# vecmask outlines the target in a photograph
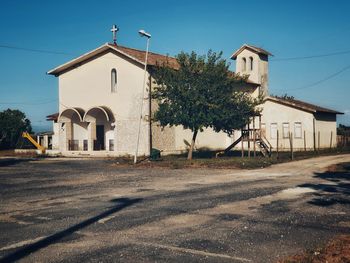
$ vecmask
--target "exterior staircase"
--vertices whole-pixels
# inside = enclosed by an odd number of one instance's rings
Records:
[[[269,141],[267,140],[265,136],[261,135],[261,136],[259,135],[256,140],[256,143],[258,146],[262,155],[266,157],[267,156],[271,157],[272,147]]]
[[[259,129],[242,129],[242,135],[235,141],[224,150],[216,153],[216,158],[220,155],[224,155],[228,154],[231,149],[235,147],[238,143],[242,141],[246,141],[253,144],[255,143],[258,148],[263,156],[268,157],[266,156],[271,157],[272,149],[272,147],[270,143],[266,138],[261,132]]]

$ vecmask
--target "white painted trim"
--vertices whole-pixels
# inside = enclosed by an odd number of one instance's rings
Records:
[[[83,122],[83,119],[80,113],[77,109],[73,108],[67,108],[63,110],[59,115],[57,119],[57,122],[61,123],[59,122],[61,122],[60,119],[63,113],[69,110],[73,110],[78,115],[81,122]]]
[[[60,74],[61,72],[70,68],[79,63],[81,63],[86,60],[94,56],[99,54],[104,51],[111,49],[125,56],[138,63],[144,66],[144,62],[139,61],[139,60],[132,56],[120,50],[116,47],[113,46],[108,43],[105,43],[105,44],[91,51],[84,54],[57,67],[53,69],[48,71],[47,74],[56,76]]]
[[[92,107],[87,110],[83,117],[83,121],[86,122],[86,116],[88,115],[89,111],[93,110],[94,109],[98,109],[100,110],[105,114],[107,121],[111,121],[110,120],[109,116],[107,112],[103,107],[99,106],[94,106],[96,107]]]

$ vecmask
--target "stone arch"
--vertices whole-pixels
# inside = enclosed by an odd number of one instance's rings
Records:
[[[84,110],[80,108],[65,108],[59,115],[57,121],[62,123],[63,122],[69,122],[73,119],[71,118],[77,117],[81,121],[79,122],[83,122]]]
[[[254,60],[252,56],[250,56],[249,59],[249,70],[252,71],[254,70],[254,64],[253,66]]]
[[[241,67],[242,71],[246,71],[247,67],[247,61],[245,57],[244,58],[243,56],[242,61]]]
[[[115,131],[114,126],[115,128],[115,123],[114,117],[112,111],[108,108],[104,106],[95,106],[87,110],[83,117],[84,122],[88,123],[88,148],[93,151],[104,150],[114,151]]]
[[[108,108],[103,106],[94,106],[96,107],[91,107],[91,108],[87,110],[83,117],[83,121],[88,122],[90,122],[94,120],[96,115],[99,113],[102,113],[105,117],[107,122],[114,122],[114,119],[112,111]]]

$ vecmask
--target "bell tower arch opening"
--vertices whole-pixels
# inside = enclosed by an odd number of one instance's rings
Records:
[[[243,75],[249,75],[248,80],[253,83],[259,84],[260,93],[265,96],[269,95],[268,88],[268,58],[273,55],[269,52],[261,48],[254,46],[245,44],[232,54],[231,59],[236,60],[236,73]]]

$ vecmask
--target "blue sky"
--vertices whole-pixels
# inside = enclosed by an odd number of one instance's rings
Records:
[[[41,1],[37,0],[25,1],[2,1],[0,11],[0,110],[8,108],[17,108],[25,112],[37,130],[49,129],[50,124],[45,121],[45,116],[58,111],[58,83],[56,77],[45,75],[48,70],[111,40],[110,27],[116,23],[120,29],[118,33],[118,44],[141,49],[145,49],[145,39],[139,37],[137,33],[139,29],[144,29],[152,34],[151,51],[164,54],[175,55],[181,51],[189,52],[193,50],[200,54],[204,54],[210,49],[222,52],[226,59],[244,43],[251,44],[265,48],[273,54],[269,63],[270,93],[278,95],[289,94],[306,101],[347,113],[338,117],[338,123],[350,125],[350,16],[350,1],[294,1],[203,1],[116,1]],[[279,59],[329,54],[343,51],[344,54],[309,59],[285,60]],[[62,52],[67,54],[54,54],[5,48],[6,46]],[[231,67],[234,71],[234,61]],[[309,86],[319,81],[317,85]]]

